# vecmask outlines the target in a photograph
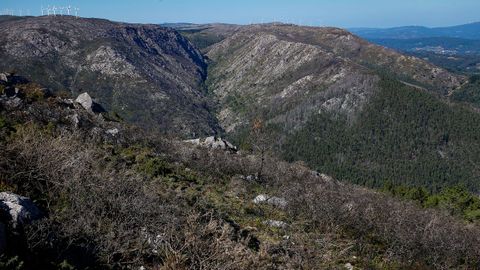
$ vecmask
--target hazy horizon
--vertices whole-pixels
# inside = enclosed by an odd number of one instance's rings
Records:
[[[15,15],[41,15],[41,7],[54,6],[75,6],[79,8],[79,16],[88,17],[104,18],[110,20],[137,23],[219,23],[244,24],[272,22],[278,22],[317,26],[333,26],[345,28],[387,28],[403,26],[415,26],[438,27],[466,24],[480,21],[480,16],[477,11],[480,10],[480,1],[466,0],[461,2],[449,0],[408,0],[400,2],[389,2],[377,0],[365,0],[360,3],[354,0],[345,0],[334,2],[323,0],[318,1],[310,0],[291,1],[281,0],[265,0],[261,1],[247,0],[240,2],[229,2],[217,0],[206,0],[202,1],[192,0],[141,0],[135,1],[125,0],[100,2],[91,0],[74,0],[70,1],[58,0],[47,1],[29,0],[6,0],[0,3],[0,11],[3,15],[7,10]]]

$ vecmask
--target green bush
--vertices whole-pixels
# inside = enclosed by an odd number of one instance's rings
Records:
[[[162,159],[157,157],[153,158],[149,158],[145,161],[139,165],[139,170],[149,176],[153,177],[166,176],[172,173],[174,171],[173,170],[169,163]]]
[[[20,89],[20,93],[24,95],[25,96],[27,100],[31,102],[44,100],[46,98],[46,94],[44,90],[40,85],[33,83],[28,83],[26,84],[18,85],[16,86]]]
[[[464,219],[471,222],[480,221],[480,198],[471,192],[464,186],[460,185],[443,189],[440,193],[433,194],[423,187],[408,187],[403,185],[395,186],[389,182],[385,186],[382,190],[392,195],[410,200],[414,200],[424,207],[429,208],[439,208],[447,211],[453,215],[460,216]]]

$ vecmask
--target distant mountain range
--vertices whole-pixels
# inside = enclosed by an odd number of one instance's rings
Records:
[[[442,37],[458,38],[467,39],[480,40],[480,22],[473,23],[449,27],[443,27],[431,28],[419,26],[408,26],[392,28],[353,28],[348,30],[366,39],[408,39],[419,38]]]
[[[396,39],[370,39],[370,41],[383,46],[393,48],[399,50],[411,52],[430,52],[438,54],[451,55],[458,55],[456,54],[465,55],[480,54],[480,40],[474,40],[457,38],[443,37],[431,37],[429,38]]]
[[[353,28],[349,30],[359,36],[373,43],[397,50],[418,57],[425,59],[437,65],[452,71],[471,74],[478,74],[480,71],[480,22],[450,27],[429,28],[418,26],[409,26],[383,29],[377,28]]]

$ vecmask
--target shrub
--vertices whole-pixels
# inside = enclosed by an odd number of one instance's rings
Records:
[[[152,177],[166,176],[167,175],[172,173],[173,171],[172,167],[164,160],[160,158],[156,157],[154,158],[149,158],[141,163],[139,166],[139,170],[144,173]]]
[[[35,83],[27,83],[25,84],[17,85],[17,88],[19,88],[21,94],[25,96],[28,101],[31,102],[43,100],[46,98],[46,90],[39,85]]]

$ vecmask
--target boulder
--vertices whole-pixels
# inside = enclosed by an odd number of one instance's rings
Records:
[[[266,202],[268,200],[269,196],[264,194],[260,194],[262,195],[258,195],[253,201],[253,203],[258,204]]]
[[[9,81],[8,78],[8,74],[6,73],[0,73],[0,81],[7,83]]]
[[[258,195],[253,201],[253,203],[258,204],[264,203],[280,208],[285,208],[287,205],[287,201],[283,198],[272,196],[271,196],[264,194],[260,194],[262,195]]]
[[[288,225],[288,224],[282,221],[272,220],[268,220],[262,223],[266,224],[265,225],[276,228],[281,228],[283,229],[287,227]]]
[[[94,104],[93,100],[89,94],[85,92],[85,93],[80,94],[75,101],[76,102],[80,104],[84,109],[88,111],[93,112],[93,108]]]
[[[31,199],[7,192],[0,192],[0,211],[2,217],[6,217],[6,222],[9,222],[11,226],[15,229],[21,226],[28,224],[37,219],[41,218],[41,212],[33,202]]]
[[[248,175],[246,176],[242,175],[241,178],[242,179],[249,182],[256,181],[260,180],[259,179],[258,175]]]
[[[219,137],[213,136],[202,139],[199,139],[187,140],[184,142],[204,147],[214,149],[218,149],[233,152],[237,152],[237,147],[234,146],[234,145],[227,141]]]
[[[114,128],[112,129],[108,129],[106,132],[107,134],[112,136],[114,137],[118,135],[120,131],[119,130],[118,128]]]
[[[96,103],[90,95],[86,92],[81,94],[80,94],[75,101],[76,103],[80,104],[83,108],[89,112],[94,113],[100,113],[105,112],[105,110],[100,104]]]

